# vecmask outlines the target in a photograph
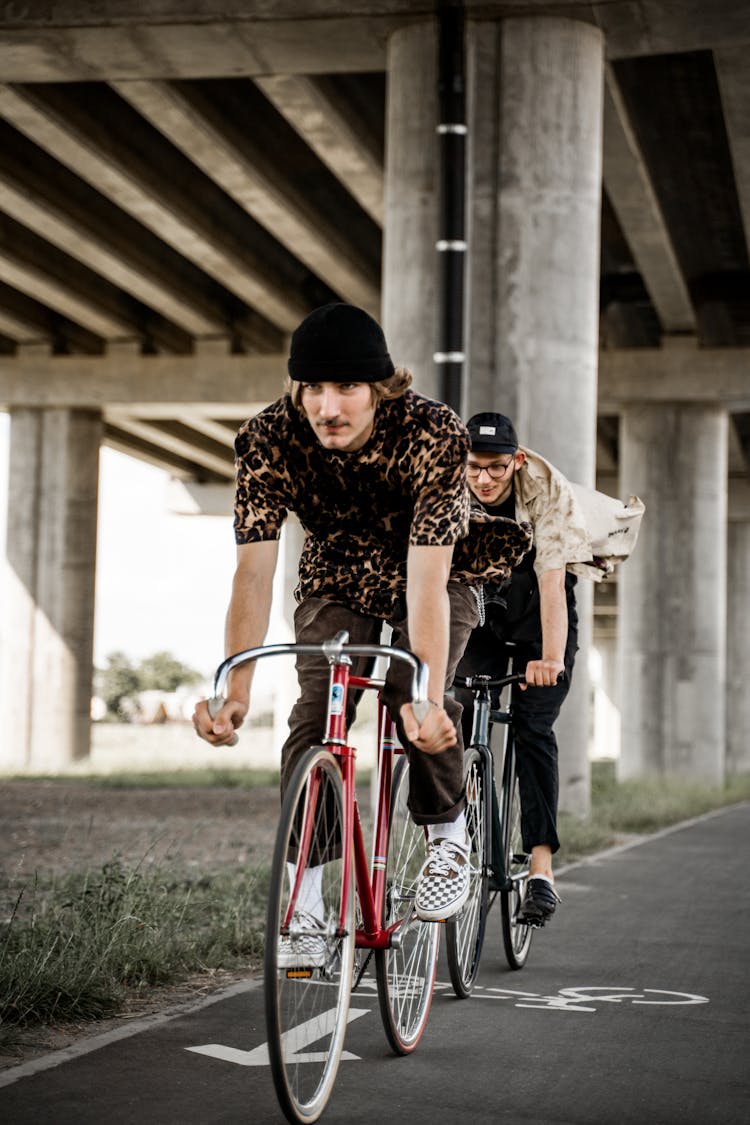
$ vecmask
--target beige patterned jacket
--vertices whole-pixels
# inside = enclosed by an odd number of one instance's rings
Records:
[[[533,533],[533,544],[536,549],[534,569],[538,578],[549,570],[566,567],[570,564],[591,562],[593,558],[590,541],[582,510],[567,479],[552,465],[538,454],[521,446],[527,460],[515,475],[514,491],[516,506],[516,520],[530,523]]]

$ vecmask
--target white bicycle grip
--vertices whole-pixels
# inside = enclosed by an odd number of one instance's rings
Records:
[[[215,718],[226,701],[225,699],[218,697],[212,697],[207,702],[209,713],[211,718]],[[237,733],[235,732],[231,740],[228,744],[230,746],[235,746],[239,740]]]
[[[414,702],[412,705],[412,709],[415,716],[420,725],[423,723],[433,704],[426,700],[419,702]]]

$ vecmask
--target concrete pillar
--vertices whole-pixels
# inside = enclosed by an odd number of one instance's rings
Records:
[[[719,784],[724,776],[725,732],[727,469],[727,416],[724,409],[674,403],[625,407],[620,418],[621,480],[646,503],[646,513],[635,552],[619,573],[620,647],[622,737],[618,773],[621,778],[666,774]]]
[[[618,697],[619,679],[617,672],[617,642],[615,634],[608,632],[604,635],[595,636],[593,644],[598,656],[598,675],[592,677],[594,705],[593,740],[590,757],[600,759],[614,759],[619,755],[620,743],[620,717]]]
[[[4,734],[0,751],[0,768],[6,770],[51,771],[89,753],[99,446],[102,432],[101,416],[95,412],[59,409],[17,409],[11,413],[7,550],[6,612],[2,623],[3,669],[0,721]]]
[[[525,444],[540,451],[572,479],[593,485],[595,461],[603,60],[602,34],[590,25],[557,18],[513,18],[497,23],[470,23],[468,36],[469,176],[469,274],[467,316],[467,365],[471,375],[467,404],[469,413],[488,408],[488,399],[513,418]]]
[[[727,700],[726,704],[727,746],[726,770],[728,775],[750,773],[750,693],[747,688],[750,671],[750,630],[748,626],[748,608],[750,602],[750,514],[745,509],[734,518],[732,499],[732,482],[730,482],[730,517],[728,527],[727,573]]]
[[[596,442],[599,256],[603,74],[603,37],[593,26],[564,19],[532,17],[469,23],[467,41],[469,148],[469,250],[467,300],[467,368],[466,415],[490,408],[513,416],[522,443],[543,454],[572,480],[594,485]],[[589,809],[588,745],[591,722],[590,684],[587,666],[592,624],[592,592],[583,581],[579,585],[580,646],[572,689],[556,727],[560,746],[561,808],[581,815]]]
[[[394,362],[410,367],[415,377],[414,388],[432,397],[440,396],[433,357],[437,347],[439,306],[437,250],[439,190],[438,165],[437,23],[433,20],[405,27],[392,34],[388,46],[388,74],[385,189],[385,215],[383,245],[383,326]]]

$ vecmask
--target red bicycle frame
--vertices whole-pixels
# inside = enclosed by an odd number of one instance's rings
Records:
[[[381,923],[384,905],[387,846],[390,827],[390,799],[395,755],[404,752],[396,746],[395,725],[379,697],[378,702],[378,795],[371,871],[368,862],[355,786],[356,749],[349,744],[346,718],[347,702],[350,689],[381,691],[384,680],[350,674],[351,655],[390,656],[411,663],[413,676],[412,695],[415,709],[427,699],[427,666],[411,654],[389,646],[348,644],[348,635],[344,632],[322,645],[290,644],[266,646],[236,654],[224,661],[217,671],[209,707],[213,714],[221,706],[228,677],[233,668],[263,656],[286,654],[326,655],[330,665],[328,703],[322,744],[338,759],[342,777],[344,800],[343,835],[344,841],[342,899],[339,912],[338,933],[342,934],[349,904],[348,899],[353,863],[362,921],[356,932],[356,946],[380,950],[390,947],[393,934],[399,923],[383,930]],[[298,849],[297,873],[281,931],[287,932],[295,909],[302,877],[313,841],[314,814],[318,799],[319,777],[312,774],[306,797]]]
[[[384,904],[387,846],[390,823],[390,801],[394,755],[404,751],[396,746],[395,725],[382,701],[378,698],[378,774],[376,814],[371,869],[369,864],[356,794],[356,749],[349,744],[346,726],[346,705],[350,688],[380,690],[384,682],[373,678],[350,675],[348,663],[337,662],[331,665],[326,729],[322,741],[340,761],[344,796],[344,840],[352,840],[353,848],[345,847],[343,854],[342,900],[340,904],[338,934],[343,933],[349,905],[348,901],[353,863],[362,922],[356,932],[356,945],[361,948],[380,949],[390,947],[392,933],[399,923],[384,930],[381,925]],[[313,774],[307,792],[300,838],[297,874],[284,921],[284,930],[290,924],[295,908],[300,882],[312,840],[319,779]]]

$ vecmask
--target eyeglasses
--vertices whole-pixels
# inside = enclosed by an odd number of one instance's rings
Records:
[[[502,479],[507,473],[509,469],[514,462],[514,458],[504,463],[496,463],[490,466],[482,466],[471,464],[467,466],[467,475],[470,479],[475,480],[479,478],[484,471],[490,478],[496,480]]]

